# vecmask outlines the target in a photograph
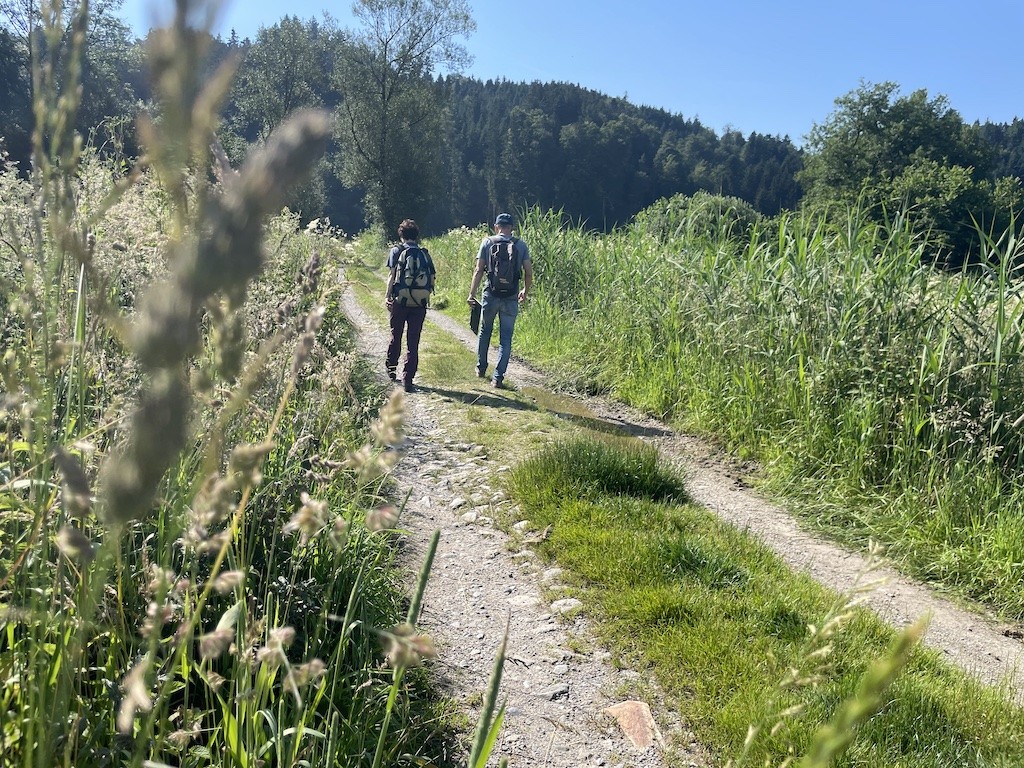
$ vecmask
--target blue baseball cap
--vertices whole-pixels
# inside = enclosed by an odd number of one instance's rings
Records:
[[[495,222],[495,226],[511,226],[514,222],[512,215],[506,213],[502,213],[497,216]]]

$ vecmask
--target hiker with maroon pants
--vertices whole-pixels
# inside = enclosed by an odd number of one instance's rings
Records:
[[[401,243],[390,250],[387,261],[390,271],[385,294],[385,303],[389,311],[391,335],[386,357],[386,367],[389,378],[397,382],[397,367],[402,345],[402,335],[406,334],[406,352],[402,374],[403,385],[406,392],[416,391],[413,382],[418,366],[418,348],[427,310],[430,293],[434,290],[435,269],[428,252],[418,244],[419,228],[413,220],[407,218],[397,227]]]

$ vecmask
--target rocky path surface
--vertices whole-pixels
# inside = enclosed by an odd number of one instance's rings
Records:
[[[572,600],[560,596],[559,570],[540,566],[529,547],[531,532],[525,520],[511,538],[491,524],[492,510],[510,504],[498,487],[497,478],[508,469],[507,458],[487,456],[483,447],[453,440],[446,430],[444,416],[458,401],[427,384],[406,398],[406,441],[394,477],[409,498],[401,525],[409,533],[405,544],[414,570],[435,530],[440,531],[440,542],[424,601],[422,624],[438,645],[439,657],[434,666],[451,695],[468,704],[471,717],[485,689],[495,653],[508,626],[508,645],[502,690],[508,709],[497,754],[508,757],[510,765],[552,768],[706,766],[701,749],[650,682],[634,671],[613,668],[608,655],[589,636],[586,621]],[[736,468],[702,442],[628,408],[599,398],[587,398],[586,406],[594,416],[648,442],[683,466],[692,498],[727,521],[761,539],[794,569],[805,570],[826,586],[845,593],[865,570],[864,558],[801,530],[789,515],[745,487]],[[1024,647],[1019,630],[957,606],[889,569],[872,573],[880,582],[867,597],[868,606],[899,628],[927,613],[932,619],[924,642],[987,684],[1006,686],[1011,695],[1024,702]],[[348,291],[343,306],[358,332],[361,351],[382,371],[387,331],[365,314]],[[468,328],[435,311],[427,320],[475,350],[475,339]],[[506,377],[519,386],[545,387],[543,375],[513,359]],[[495,396],[482,381],[481,401]]]

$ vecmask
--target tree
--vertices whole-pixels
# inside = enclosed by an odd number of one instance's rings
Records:
[[[841,200],[852,204],[868,188],[886,187],[910,165],[918,159],[927,159],[943,164],[970,168],[980,177],[987,171],[988,159],[978,131],[965,123],[943,95],[930,100],[925,90],[919,90],[906,97],[897,97],[898,85],[891,81],[879,84],[865,84],[835,101],[837,108],[823,124],[812,126],[807,143],[808,156],[799,178],[811,203]]]
[[[27,168],[27,162],[31,154],[31,133],[32,115],[27,57],[20,41],[6,29],[0,28],[0,127],[0,154],[6,152],[11,160],[22,164]]]
[[[553,189],[559,155],[556,128],[552,119],[541,110],[514,107],[509,116],[509,125],[503,151],[500,159],[501,175],[508,183],[507,188],[496,193],[497,206],[506,209],[537,206],[550,207],[555,203]]]
[[[344,43],[344,36],[328,14],[323,19],[302,21],[297,16],[286,16],[273,26],[259,28],[255,40],[241,43],[233,30],[224,55],[237,55],[241,60],[226,112],[227,118],[219,134],[231,161],[240,161],[248,151],[250,143],[263,143],[296,109],[326,107],[337,103],[336,95],[331,89],[332,73],[339,49]],[[308,183],[291,191],[286,201],[288,207],[307,218],[320,217],[329,209],[328,190],[335,182],[330,161],[326,157],[319,162]]]
[[[1017,179],[990,179],[991,153],[978,126],[968,126],[942,95],[930,100],[923,89],[904,97],[896,97],[898,85],[890,82],[874,85],[864,85],[836,101],[837,109],[822,125],[814,125],[808,137],[809,156],[799,177],[808,193],[804,204],[820,207],[838,204],[866,204],[869,214],[881,221],[899,211],[905,211],[917,230],[930,238],[933,260],[957,265],[976,254],[979,243],[977,227],[997,235],[996,228],[1010,220],[1009,211],[998,206],[1015,204]]]
[[[936,256],[955,268],[978,253],[980,244],[979,231],[996,239],[1012,222],[1011,213],[1020,211],[1024,193],[1018,179],[1003,177],[994,183],[986,179],[976,180],[971,169],[953,165],[945,165],[918,155],[893,182],[891,187],[892,207],[906,210],[916,228],[928,234]]]
[[[567,210],[576,214],[580,220],[588,222],[591,228],[600,228],[604,222],[603,200],[605,196],[604,181],[601,169],[606,159],[602,144],[600,127],[589,119],[562,127],[559,139],[562,153],[568,158],[556,188],[556,194]]]
[[[992,177],[997,178],[1007,176],[1018,178],[1024,178],[1024,119],[1016,118],[1009,124],[1001,124],[985,123],[980,126],[981,134],[994,149],[994,159]]]
[[[468,61],[468,55],[458,40],[476,29],[465,0],[356,0],[353,11],[364,27],[340,59],[339,78],[343,149],[342,175],[348,184],[364,189],[366,214],[383,231],[392,231],[402,218],[412,215],[422,216],[440,180],[441,166],[436,148],[443,142],[443,103],[431,76],[436,67],[455,71]]]
[[[970,213],[990,210],[992,205],[992,186],[988,181],[979,182],[973,181],[971,169],[956,165],[944,165],[919,154],[893,181],[891,186],[892,208],[907,211],[916,229],[927,233],[936,253],[948,259],[950,254],[965,254],[975,245],[974,228]],[[952,265],[958,266],[960,262],[954,255]]]
[[[273,26],[260,28],[253,43],[248,47],[238,71],[233,90],[234,121],[236,129],[249,140],[265,141],[273,131],[290,113],[299,108],[322,106],[330,79],[332,62],[340,36],[330,25],[311,20],[302,23],[296,16],[286,16]]]
[[[119,150],[132,154],[136,152],[134,122],[135,114],[140,95],[136,88],[144,79],[144,53],[142,47],[132,37],[130,28],[113,13],[119,3],[104,6],[94,11],[91,6],[81,78],[83,96],[76,123],[77,130],[84,135],[93,134],[93,140],[99,143],[111,140]]]
[[[115,14],[124,0],[97,0],[89,4],[83,59],[78,77],[82,92],[75,127],[82,135],[94,134],[102,125],[105,135],[96,137],[100,142],[116,133],[117,140],[134,135],[134,131],[115,128],[131,121],[138,96],[133,85],[141,81],[142,61],[141,48],[131,39],[129,28]],[[60,60],[71,45],[72,25],[83,5],[81,1],[41,5],[35,0],[0,0],[0,19],[3,23],[4,34],[24,56],[20,69],[28,73],[34,61],[41,62],[46,54]],[[32,79],[27,76],[3,84],[10,92],[12,106],[32,101]],[[59,41],[52,37],[45,41],[41,32],[44,12],[49,13],[53,21],[64,26],[57,26]],[[31,125],[7,123],[9,134],[31,131]],[[5,43],[0,43],[5,59],[9,50]],[[58,81],[65,73],[55,72]]]
[[[39,25],[39,5],[38,0],[0,0],[0,20],[5,28],[14,36],[27,41],[31,31]]]

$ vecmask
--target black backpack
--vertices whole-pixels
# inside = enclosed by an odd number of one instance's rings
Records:
[[[396,264],[397,270],[395,282],[392,287],[392,296],[395,303],[401,306],[418,307],[427,306],[430,295],[434,288],[435,270],[428,251],[420,246],[412,245],[403,245],[398,255]]]
[[[508,297],[518,294],[518,285],[521,270],[518,255],[515,248],[516,238],[509,239],[491,239],[488,255],[487,270],[488,292],[497,297]]]

